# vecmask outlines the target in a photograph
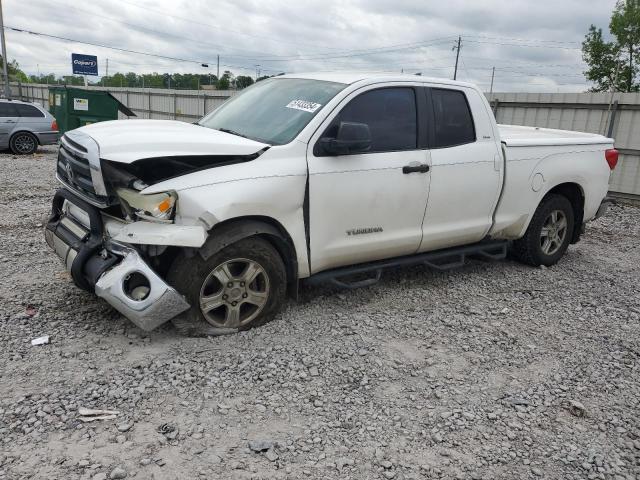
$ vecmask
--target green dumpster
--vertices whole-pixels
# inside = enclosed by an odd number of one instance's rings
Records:
[[[75,129],[93,123],[118,119],[118,111],[128,116],[136,116],[133,112],[107,91],[85,89],[62,86],[50,86],[49,91],[49,112],[56,118],[60,133]]]

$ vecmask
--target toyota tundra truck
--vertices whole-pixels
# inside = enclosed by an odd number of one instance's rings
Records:
[[[195,124],[161,120],[123,120],[92,124],[66,133],[60,141],[56,175],[62,187],[55,194],[45,236],[79,287],[97,294],[143,330],[151,330],[170,320],[185,334],[230,333],[261,325],[274,317],[288,295],[296,296],[300,282],[327,282],[350,288],[374,284],[388,268],[419,264],[441,269],[459,266],[469,257],[503,259],[509,251],[516,260],[531,266],[554,265],[581,236],[585,223],[605,213],[609,178],[618,158],[612,139],[593,134],[528,127],[497,125],[487,99],[477,87],[467,83],[405,75],[370,75],[359,73],[316,73],[278,76],[258,83],[237,94]]]

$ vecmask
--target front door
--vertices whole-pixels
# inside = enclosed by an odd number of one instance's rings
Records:
[[[315,273],[331,268],[415,253],[422,239],[422,223],[429,193],[429,175],[430,156],[423,135],[419,135],[421,119],[427,118],[422,113],[422,89],[410,86],[391,86],[382,88],[371,87],[352,93],[323,124],[312,138],[308,148],[309,186],[309,225],[311,273]],[[371,149],[365,153],[331,156],[322,149],[320,138],[335,138],[341,122],[354,122],[368,125],[371,136]]]

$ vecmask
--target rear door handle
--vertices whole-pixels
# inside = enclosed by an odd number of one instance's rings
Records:
[[[405,166],[402,168],[403,174],[418,173],[424,173],[429,172],[430,168],[427,164],[412,163],[412,164]]]

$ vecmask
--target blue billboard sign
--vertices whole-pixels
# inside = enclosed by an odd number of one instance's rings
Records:
[[[97,56],[86,55],[80,54],[72,53],[72,73],[82,75],[89,75],[98,76],[98,67]]]

